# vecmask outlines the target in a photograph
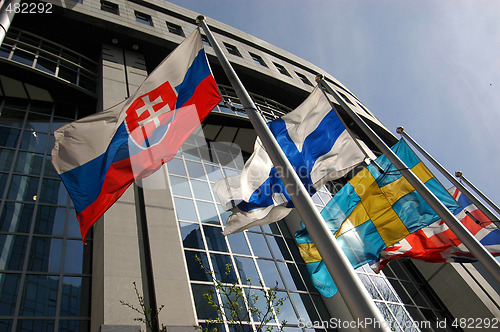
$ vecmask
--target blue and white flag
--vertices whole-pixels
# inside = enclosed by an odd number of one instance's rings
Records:
[[[308,191],[312,195],[328,181],[340,178],[366,158],[364,153],[352,138],[319,88],[315,88],[308,98],[293,111],[278,119],[267,124]],[[214,189],[218,196],[221,203],[227,210],[231,209],[233,213],[229,218],[224,230],[225,235],[241,231],[254,226],[272,223],[286,217],[293,207],[289,194],[259,139],[255,143],[254,152],[245,165],[242,174],[220,180],[215,183]]]

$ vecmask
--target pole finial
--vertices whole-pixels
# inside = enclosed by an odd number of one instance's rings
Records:
[[[402,134],[404,131],[404,127],[400,126],[396,129],[396,130],[398,134]]]
[[[320,74],[319,73],[316,77],[316,82],[318,83],[322,80],[324,79],[324,75]]]
[[[461,176],[462,178],[462,172],[460,171],[456,171],[455,174],[455,176],[460,178]]]
[[[196,22],[198,25],[202,22],[200,21],[204,21],[205,20],[205,16],[203,15],[199,15],[196,19]]]

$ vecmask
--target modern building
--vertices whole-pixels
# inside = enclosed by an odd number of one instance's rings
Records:
[[[286,298],[278,316],[275,310],[270,325],[276,326],[286,319],[285,331],[357,330],[340,294],[324,299],[312,286],[293,237],[301,225],[297,213],[275,224],[224,237],[221,232],[229,213],[223,211],[211,187],[214,181],[237,173],[253,149],[255,134],[209,44],[205,49],[224,100],[202,124],[199,133],[187,141],[174,159],[139,186],[131,186],[119,201],[96,224],[86,243],[82,243],[73,205],[50,160],[54,130],[64,124],[115,105],[134,92],[150,71],[196,27],[197,13],[162,0],[50,0],[46,2],[27,1],[20,4],[0,51],[0,331],[135,331],[146,326],[134,320],[142,316],[123,303],[140,307],[133,283],[151,308],[164,306],[159,315],[160,322],[171,331],[188,331],[216,314],[202,295],[214,288],[211,278],[201,270],[195,256],[223,282],[235,283],[245,290],[248,305],[263,308],[261,288],[277,286],[278,296]],[[357,272],[383,314],[396,331],[461,331],[477,326],[493,328],[500,314],[498,286],[488,284],[473,265],[449,264],[428,264],[404,260],[392,262],[379,275],[362,266]],[[281,116],[300,104],[314,87],[316,74],[322,73],[331,84],[388,144],[397,140],[351,92],[333,77],[312,64],[246,33],[208,18],[207,22],[263,115],[270,120]],[[331,194],[326,187],[313,198],[319,209],[326,204]],[[258,320],[251,315],[244,321],[249,331],[258,327]],[[228,301],[222,292],[214,292],[213,299],[218,302]],[[226,322],[220,329],[232,332],[236,327]],[[234,267],[230,274],[223,274],[228,263]],[[259,294],[261,301],[252,300],[251,293]]]

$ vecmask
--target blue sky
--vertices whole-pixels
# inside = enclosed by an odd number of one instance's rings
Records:
[[[500,2],[491,0],[443,0],[437,1],[353,0],[172,0],[172,2],[242,30],[307,60],[334,76],[351,91],[394,133],[401,124],[411,136],[452,173],[459,169],[472,182],[496,203],[500,205],[500,157],[499,153],[500,133],[498,127],[500,123]],[[448,187],[450,183],[446,180],[442,183]]]

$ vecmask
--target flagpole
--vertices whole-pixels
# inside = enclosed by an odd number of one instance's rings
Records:
[[[0,10],[0,44],[2,44],[6,36],[8,30],[13,20],[14,16],[17,11],[15,9],[15,5],[19,5],[21,1],[22,0],[6,0],[2,5],[1,9]],[[9,6],[10,4],[10,8],[6,8]]]
[[[485,205],[478,199],[466,188],[458,181],[454,178],[452,174],[450,173],[424,149],[405,131],[403,127],[398,127],[396,132],[400,134],[408,141],[437,169],[457,188],[459,189],[461,193],[471,201],[487,218],[498,226],[498,217]],[[469,181],[465,181],[467,185]],[[474,187],[470,185],[470,183],[469,186]]]
[[[500,214],[500,208],[492,201],[477,188],[463,176],[463,172],[458,171],[456,172],[455,173],[456,177],[460,178],[463,181],[471,188],[487,203],[493,208],[497,211],[496,212]],[[498,216],[497,218],[494,220],[498,220]],[[494,221],[491,219],[490,219],[490,220]]]
[[[500,283],[500,264],[491,254],[467,229],[424,184],[400,159],[370,127],[366,123],[356,112],[352,110],[338,93],[327,84],[322,75],[318,75],[316,79],[320,85],[333,95],[336,100],[352,119],[388,159],[402,174],[405,178],[445,223],[457,237],[469,250],[474,255],[477,260],[481,262],[496,280]]]
[[[391,331],[387,323],[359,278],[328,227],[316,208],[307,191],[274,137],[260,113],[215,39],[205,21],[204,16],[199,15],[196,22],[202,27],[222,66],[264,147],[273,163],[306,227],[320,254],[326,266],[344,299],[349,310],[355,319],[359,322],[369,322],[369,324],[360,324],[359,328],[363,331]]]

